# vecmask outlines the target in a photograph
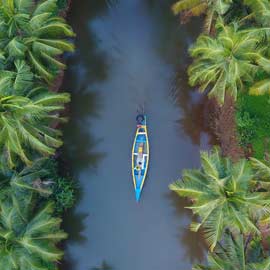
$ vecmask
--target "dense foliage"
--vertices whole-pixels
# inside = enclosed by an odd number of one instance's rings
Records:
[[[249,159],[242,159],[234,163],[228,158],[224,158],[215,147],[210,153],[201,152],[201,168],[183,171],[183,178],[169,187],[183,197],[187,197],[192,204],[189,208],[195,214],[199,216],[199,223],[191,223],[191,229],[195,231],[202,230],[209,245],[208,265],[199,264],[194,266],[193,270],[232,270],[236,269],[257,270],[265,270],[270,269],[269,255],[260,242],[269,238],[270,158],[269,154],[270,146],[270,127],[269,123],[270,115],[270,51],[268,46],[270,39],[270,2],[266,0],[195,0],[190,1],[180,0],[173,7],[174,13],[186,16],[196,16],[204,14],[206,28],[189,50],[194,61],[188,69],[190,86],[198,86],[200,91],[205,92],[212,98],[217,99],[221,107],[227,95],[232,96],[236,102],[236,122],[240,143]]]
[[[267,17],[270,12],[270,6],[268,1],[234,1],[206,0],[190,1],[180,0],[173,7],[174,13],[185,12],[187,9],[193,15],[198,15],[202,12],[207,14],[206,22],[214,20],[212,32],[208,31],[200,35],[190,50],[190,55],[195,59],[189,69],[190,84],[194,86],[198,85],[201,91],[207,91],[210,97],[216,97],[222,105],[225,95],[229,94],[236,99],[239,90],[256,94],[263,94],[269,92],[270,78],[270,53],[268,45],[270,34],[269,24]],[[213,17],[212,12],[218,15]],[[236,11],[234,6],[238,6]]]
[[[245,239],[242,235],[233,235],[230,233],[226,233],[223,242],[219,243],[214,253],[208,253],[208,266],[198,265],[193,266],[193,270],[251,270],[268,270],[270,267],[270,258],[264,257],[263,251],[259,239],[250,240],[249,238]]]
[[[12,0],[14,1],[3,0],[0,9],[0,18],[1,22],[0,27],[0,50],[2,50],[2,57],[3,55],[11,65],[14,59],[24,59],[31,67],[34,72],[43,79],[50,81],[55,78],[61,68],[65,67],[56,57],[60,55],[65,51],[73,51],[73,46],[74,45],[62,38],[75,36],[70,27],[57,14],[58,9],[56,0],[41,1],[36,6],[32,0]]]
[[[66,1],[48,0],[37,1],[31,0],[0,0],[0,189],[0,269],[13,270],[58,270],[57,264],[64,253],[57,248],[58,243],[67,236],[60,228],[61,218],[57,217],[65,210],[73,206],[75,199],[75,185],[72,179],[63,175],[59,175],[56,161],[49,157],[55,154],[57,148],[62,145],[60,130],[56,128],[58,124],[67,120],[59,114],[70,99],[69,93],[56,93],[50,90],[52,85],[65,66],[61,61],[61,55],[65,52],[72,52],[74,47],[71,41],[66,39],[74,36],[72,29],[59,14],[59,7],[64,8]]]
[[[207,33],[209,33],[214,22],[218,15],[224,15],[230,8],[232,4],[233,0],[181,0],[177,2],[172,6],[172,11],[176,14],[183,13],[187,16],[198,16],[204,14],[206,14],[205,25],[205,29]]]
[[[228,93],[236,99],[238,90],[243,90],[245,83],[253,84],[255,75],[259,71],[269,70],[270,62],[264,55],[264,47],[260,48],[258,45],[263,37],[260,33],[260,29],[253,29],[252,31],[240,30],[238,24],[225,25],[220,19],[216,25],[217,34],[214,38],[206,35],[201,35],[197,40],[190,50],[191,56],[195,58],[194,62],[189,68],[188,74],[189,72],[190,83],[192,86],[199,85],[201,91],[208,91],[210,97],[216,97],[220,103],[224,102],[225,95]]]
[[[1,253],[0,266],[1,269],[12,270],[16,269],[25,270],[39,270],[57,269],[55,263],[57,261],[61,259],[63,253],[55,246],[59,241],[66,238],[66,234],[60,230],[61,219],[52,217],[53,207],[51,203],[39,207],[35,206],[36,202],[32,199],[33,197],[26,198],[22,201],[18,202],[16,197],[12,196],[1,201],[0,208],[0,255]]]
[[[242,95],[238,98],[237,105],[237,111],[236,120],[237,118],[238,131],[241,145],[248,151],[250,147],[252,152],[255,157],[261,159],[269,157],[268,151],[270,150],[270,121],[269,123],[270,115],[270,99],[269,95],[256,96]]]
[[[46,159],[44,166],[45,167],[48,173],[45,178],[45,181],[50,184],[50,191],[51,191],[49,199],[53,201],[54,201],[56,213],[60,214],[74,205],[76,198],[76,194],[77,186],[75,182],[70,176],[71,175],[62,175],[64,174],[59,175],[58,168],[58,163],[53,159]]]
[[[45,155],[51,155],[55,153],[55,148],[61,146],[62,142],[59,139],[60,132],[57,130],[50,127],[55,118],[58,122],[60,119],[57,112],[59,109],[63,109],[63,104],[69,100],[69,96],[66,94],[52,94],[54,93],[36,91],[36,93],[28,97],[18,96],[6,96],[0,97],[0,148],[7,159],[8,163],[11,167],[15,167],[15,157],[17,156],[28,165],[32,163],[31,162],[27,155],[27,149],[31,148]]]
[[[184,170],[182,180],[171,185],[170,188],[181,196],[191,198],[193,202],[192,206],[187,208],[192,210],[194,214],[200,215],[201,223],[191,223],[191,230],[198,231],[202,226],[206,240],[209,244],[211,252],[228,228],[235,233],[237,232],[246,234],[251,233],[255,235],[260,235],[260,230],[256,227],[259,221],[270,217],[267,213],[270,213],[270,201],[268,193],[258,192],[251,189],[254,175],[247,161],[244,158],[237,163],[232,163],[230,159],[221,157],[217,148],[214,148],[211,153],[201,152],[201,159],[202,167],[198,170]]]
[[[210,253],[208,258],[209,262],[209,267],[198,265],[193,269],[226,270],[233,270],[237,264],[239,269],[269,269],[267,268],[255,268],[259,265],[269,267],[270,261],[264,260],[262,255],[255,260],[251,257],[241,258],[238,256],[244,256],[243,249],[244,242],[256,242],[257,248],[261,248],[260,245],[261,234],[260,225],[269,222],[270,216],[270,202],[269,195],[270,169],[269,164],[260,161],[254,158],[249,162],[245,158],[236,163],[232,163],[230,159],[221,156],[218,148],[214,148],[210,153],[204,152],[201,153],[201,169],[184,170],[182,179],[170,185],[170,189],[178,193],[180,196],[189,198],[193,205],[187,208],[192,210],[194,214],[199,215],[200,223],[191,223],[191,230],[197,231],[201,228],[203,230],[205,239],[209,245]]]

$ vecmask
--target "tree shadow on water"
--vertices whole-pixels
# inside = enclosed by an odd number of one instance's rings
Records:
[[[82,171],[96,168],[105,154],[98,151],[97,146],[102,139],[94,135],[94,128],[93,121],[99,117],[101,109],[99,91],[93,87],[107,78],[108,69],[105,55],[98,49],[98,41],[95,35],[89,26],[89,23],[98,16],[101,16],[108,8],[108,1],[103,0],[97,1],[72,1],[71,9],[68,16],[68,20],[77,35],[75,42],[76,50],[74,54],[66,54],[65,59],[68,69],[66,70],[62,89],[71,93],[71,102],[67,108],[66,114],[69,118],[69,122],[63,126],[63,137],[64,145],[60,150],[62,159],[60,163],[61,169],[69,171],[75,180],[80,180],[79,176]],[[68,239],[64,244],[66,254],[60,268],[64,270],[73,270],[78,269],[79,262],[71,250],[78,251],[72,245],[81,245],[88,240],[84,235],[87,225],[89,213],[80,212],[76,207],[67,212],[64,217],[63,227],[69,235]],[[75,205],[78,205],[84,195],[79,186],[78,199]],[[91,204],[88,208],[91,209]]]
[[[98,104],[98,96],[96,92],[87,91],[85,87],[78,88],[76,93],[72,93],[72,97],[71,102],[68,109],[70,117],[69,121],[64,127],[64,145],[62,149],[63,155],[67,163],[66,165],[69,170],[71,170],[74,176],[78,175],[83,169],[96,168],[98,164],[104,156],[105,154],[94,150],[101,140],[94,137],[91,132],[92,127],[91,122],[92,119],[98,117],[98,112],[100,108]]]
[[[188,23],[181,25],[178,17],[173,15],[171,8],[172,4],[176,2],[172,0],[160,0],[156,1],[148,0],[146,2],[151,9],[151,13],[155,21],[155,25],[158,25],[158,35],[159,37],[155,46],[158,51],[159,55],[163,62],[173,68],[171,81],[168,84],[168,93],[173,103],[180,108],[181,113],[177,122],[179,129],[179,133],[186,135],[194,145],[200,145],[204,134],[208,134],[208,144],[212,145],[215,141],[215,137],[209,125],[209,116],[207,113],[207,97],[199,93],[196,89],[189,86],[188,81],[187,70],[192,61],[189,55],[188,50],[192,43],[194,42],[201,32],[202,24],[202,18],[195,17]]]
[[[175,211],[175,215],[180,218],[180,217],[184,218],[185,217],[190,217],[190,210],[189,210],[184,207],[188,206],[188,202],[187,200],[183,198],[178,196],[175,192],[171,191],[166,195],[169,200],[170,200],[171,204],[173,207]]]
[[[101,140],[93,135],[91,131],[94,128],[91,121],[99,116],[101,108],[100,103],[99,89],[94,89],[94,85],[107,79],[108,67],[106,61],[106,55],[102,52],[98,50],[98,41],[94,33],[89,26],[90,22],[97,17],[102,15],[108,10],[109,6],[108,1],[102,0],[100,1],[73,1],[68,19],[77,35],[75,42],[76,52],[72,55],[66,55],[66,60],[68,69],[65,73],[63,88],[71,92],[71,101],[68,110],[70,120],[64,129],[64,140],[65,144],[63,148],[63,154],[69,161],[69,168],[72,168],[73,173],[77,174],[84,169],[92,168],[96,168],[101,159],[104,157],[104,153],[96,152],[95,148]]]
[[[180,256],[184,259],[188,258],[191,263],[200,262],[204,260],[205,255],[207,248],[205,242],[203,238],[202,233],[198,232],[196,233],[189,230],[189,224],[193,221],[198,221],[196,217],[192,214],[191,210],[184,208],[191,203],[186,199],[179,197],[176,193],[171,191],[168,197],[170,199],[171,203],[175,210],[175,213],[179,221],[184,220],[186,223],[179,227],[178,232],[179,243],[184,251]]]
[[[185,134],[191,140],[192,144],[200,146],[202,142],[202,138],[203,134],[207,134],[207,144],[212,145],[216,144],[216,137],[212,130],[209,112],[209,104],[207,96],[202,94],[198,93],[197,89],[191,88],[188,84],[188,78],[186,73],[187,72],[183,70],[175,79],[175,101],[177,105],[181,108],[181,115],[178,121],[179,128],[179,132]]]
[[[180,237],[179,240],[185,251],[183,255],[182,253],[182,258],[184,259],[189,258],[190,263],[196,263],[204,261],[206,252],[207,252],[207,246],[201,232],[192,232],[189,228],[189,227],[185,228],[181,227],[179,229],[180,233]],[[198,221],[196,217],[193,216],[191,221],[195,222]]]
[[[68,245],[73,244],[71,243],[81,244],[85,243],[87,241],[87,237],[83,234],[86,228],[85,221],[89,215],[88,213],[77,212],[76,209],[77,208],[73,208],[64,213],[63,220],[63,228],[68,234],[68,238],[63,244],[63,248],[65,251],[65,255],[63,260],[60,265],[60,269],[63,270],[74,270],[77,263],[77,260],[70,253],[68,249]],[[82,191],[79,185],[78,189],[79,187],[77,194],[77,204],[81,199],[82,195]]]
[[[76,66],[78,63],[84,67],[86,72],[83,78],[89,83],[106,79],[108,70],[107,67],[106,56],[105,58],[104,52],[100,51],[98,45],[99,41],[94,33],[91,29],[90,24],[95,18],[100,17],[106,14],[109,9],[111,5],[112,0],[99,0],[97,1],[72,1],[71,11],[68,17],[68,21],[72,26],[76,34],[76,39],[75,44],[77,51],[74,56],[69,58],[69,66]]]

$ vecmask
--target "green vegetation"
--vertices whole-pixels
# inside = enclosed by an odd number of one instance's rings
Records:
[[[69,0],[58,0],[57,3],[59,9],[62,10],[60,9],[65,9],[67,7],[68,1]]]
[[[205,25],[205,29],[207,33],[210,33],[212,26],[216,19],[219,15],[224,15],[229,9],[233,1],[234,0],[181,0],[177,2],[172,6],[172,9],[175,14],[184,13],[188,16],[199,16],[203,14],[206,14]]]
[[[237,114],[236,116],[240,141],[241,145],[247,150],[251,146],[253,154],[256,158],[262,159],[266,158],[268,154],[268,148],[270,151],[270,121],[269,123],[270,115],[270,96],[268,95],[256,96],[242,95],[238,98],[237,105]]]
[[[49,127],[55,119],[58,121],[62,119],[58,117],[57,111],[64,108],[62,104],[69,100],[69,96],[66,94],[56,94],[42,91],[41,93],[36,93],[28,97],[18,96],[6,96],[0,97],[0,148],[5,156],[10,167],[15,167],[15,157],[19,156],[22,161],[29,165],[32,163],[27,156],[26,149],[32,148],[44,155],[51,155],[55,153],[55,148],[61,146],[62,142],[59,139],[60,132],[57,130]]]
[[[214,38],[206,35],[201,35],[190,51],[191,56],[195,59],[193,63],[189,68],[188,74],[189,72],[190,83],[192,86],[199,85],[201,91],[205,91],[207,89],[210,97],[216,97],[220,103],[224,103],[225,94],[229,94],[236,99],[238,90],[243,90],[245,82],[246,83],[252,84],[256,73],[268,69],[270,64],[270,61],[264,57],[264,48],[259,48],[257,44],[261,42],[262,36],[256,32],[260,30],[254,29],[251,31],[239,30],[239,25],[235,23],[230,25],[225,25],[220,19],[216,25],[216,35]]]
[[[194,59],[188,70],[190,86],[198,86],[200,91],[217,100],[221,107],[226,100],[225,96],[232,96],[236,102],[236,113],[235,118],[240,144],[249,158],[234,162],[228,157],[223,157],[217,147],[209,152],[201,152],[201,169],[183,170],[182,179],[170,185],[170,189],[176,192],[182,197],[187,197],[192,204],[189,208],[199,218],[199,222],[191,224],[191,231],[202,231],[209,247],[208,262],[207,266],[199,264],[194,266],[192,270],[266,270],[270,268],[269,252],[263,247],[261,242],[269,237],[269,225],[270,217],[269,213],[270,197],[270,158],[269,154],[270,146],[270,95],[270,52],[269,48],[270,34],[270,2],[266,0],[234,0],[230,1],[198,0],[190,1],[180,0],[173,7],[174,13],[186,16],[197,16],[205,13],[206,28],[190,49],[190,55]]]
[[[76,187],[75,183],[72,179],[68,178],[61,177],[57,177],[53,186],[52,198],[55,202],[55,208],[58,213],[61,213],[70,208],[74,205],[75,201],[75,193]]]
[[[251,270],[265,270],[269,269],[270,265],[270,258],[265,258],[263,251],[260,244],[259,238],[251,240],[248,238],[244,239],[243,235],[233,235],[227,232],[224,236],[224,239],[222,243],[219,243],[214,253],[209,253],[208,258],[209,266],[197,265],[193,267],[193,270]]]
[[[36,75],[48,81],[52,81],[61,69],[65,67],[56,57],[60,55],[65,51],[73,51],[74,48],[72,44],[64,39],[62,38],[75,36],[72,30],[63,20],[63,19],[57,16],[58,9],[57,5],[57,1],[53,0],[42,1],[33,7],[33,1],[28,0],[16,1],[5,1],[3,0],[1,4],[0,13],[1,24],[0,25],[0,47],[2,58],[6,59],[7,65],[12,65],[13,59],[24,59],[29,64]]]
[[[211,252],[216,247],[218,240],[219,242],[226,231],[229,227],[231,231],[246,234],[251,233],[254,235],[260,235],[260,232],[256,226],[257,222],[268,217],[270,210],[270,200],[267,193],[257,192],[251,188],[254,175],[249,165],[247,160],[243,159],[236,163],[232,163],[229,158],[222,158],[217,148],[214,148],[211,153],[201,152],[201,159],[202,167],[198,170],[187,170],[183,171],[182,181],[178,181],[170,186],[170,189],[176,192],[181,196],[191,198],[193,202],[192,206],[187,208],[192,210],[194,214],[200,215],[201,223],[191,223],[191,230],[197,232],[202,226],[205,234],[205,239],[209,245]],[[264,209],[265,213],[257,210]]]
[[[59,9],[65,7],[66,1],[48,0],[37,1],[29,0],[0,0],[0,144],[0,255],[0,269],[15,270],[58,270],[57,264],[62,257],[63,252],[57,248],[59,242],[68,236],[60,229],[61,221],[60,214],[74,204],[76,187],[74,181],[65,175],[59,175],[56,161],[51,157],[62,144],[60,130],[56,128],[58,124],[67,120],[59,114],[70,99],[69,93],[56,93],[50,90],[52,85],[66,66],[61,62],[61,55],[65,52],[72,52],[74,48],[73,43],[66,38],[75,37],[71,27],[58,15]]]
[[[39,269],[43,270],[52,269],[57,269],[55,262],[61,259],[63,253],[55,246],[59,241],[66,238],[66,234],[59,229],[61,221],[61,219],[52,217],[53,207],[51,203],[43,206],[37,207],[35,202],[31,196],[24,198],[23,203],[21,199],[18,203],[17,198],[13,197],[2,200],[0,208],[1,212],[0,219],[1,228],[0,241],[0,255],[1,253],[0,265],[1,269],[12,270],[16,269],[27,270],[35,270]]]
[[[197,265],[194,269],[212,269],[233,270],[237,265],[239,269],[265,269],[263,268],[247,268],[249,263],[256,265],[267,265],[268,268],[270,263],[269,259],[265,260],[263,256],[254,258],[249,254],[249,250],[245,249],[246,255],[243,254],[243,245],[254,243],[258,243],[256,249],[262,249],[259,245],[262,235],[260,229],[260,225],[270,222],[270,202],[269,195],[270,169],[269,165],[254,158],[250,162],[243,158],[235,164],[228,158],[223,158],[220,154],[218,149],[214,148],[210,153],[204,152],[201,153],[201,169],[196,169],[183,171],[182,180],[176,182],[170,186],[170,189],[176,192],[182,197],[188,197],[192,202],[192,206],[186,208],[193,210],[194,214],[198,215],[200,219],[200,223],[191,223],[191,230],[194,231],[202,230],[211,252],[208,257],[210,265],[209,268]],[[223,268],[218,268],[221,264]]]
[[[270,14],[270,7],[269,3],[264,5],[257,5],[252,1],[208,1],[204,0],[192,1],[187,1],[183,0],[176,3],[173,7],[175,13],[183,12],[188,9],[200,10],[208,13],[206,21],[208,21],[209,12],[215,11],[219,16],[215,16],[215,22],[212,33],[209,32],[201,34],[190,50],[190,55],[195,59],[189,68],[189,80],[192,87],[198,85],[201,91],[207,91],[210,97],[215,97],[222,104],[227,93],[236,99],[239,91],[249,92],[257,95],[269,92],[270,80],[270,59],[269,61],[270,52],[268,46],[270,29],[266,19],[258,19],[258,14],[262,14],[261,17],[265,14]],[[239,4],[237,17],[235,14],[234,5]],[[246,16],[238,18],[239,13]],[[190,15],[195,14],[192,11]],[[226,13],[226,16],[220,16]]]

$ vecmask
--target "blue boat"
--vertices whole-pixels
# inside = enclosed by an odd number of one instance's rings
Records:
[[[136,201],[139,201],[141,196],[142,191],[147,174],[148,167],[149,163],[149,146],[147,126],[146,115],[137,115],[136,121],[137,119],[137,124],[136,133],[133,145],[132,152],[132,172],[134,187],[135,191]]]

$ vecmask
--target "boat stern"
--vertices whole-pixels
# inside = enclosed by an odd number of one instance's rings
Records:
[[[139,202],[141,194],[141,190],[137,188],[135,191],[136,201]]]

